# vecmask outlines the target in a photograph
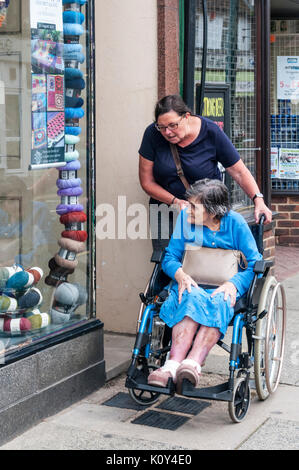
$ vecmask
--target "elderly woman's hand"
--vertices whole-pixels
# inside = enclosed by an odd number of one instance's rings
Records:
[[[179,212],[189,206],[189,205],[188,201],[176,198],[175,199],[173,203],[177,208]]]
[[[178,284],[178,298],[179,304],[181,301],[183,292],[187,289],[187,290],[190,294],[191,291],[191,286],[198,288],[198,286],[196,282],[192,279],[192,277],[185,273],[182,269],[183,268],[179,268],[176,272],[175,274],[175,278]]]
[[[237,289],[233,283],[228,281],[227,281],[217,288],[211,295],[211,297],[213,297],[218,294],[222,292],[224,292],[224,299],[225,301],[229,298],[227,297],[230,296],[231,302],[231,307],[234,307],[236,300]]]

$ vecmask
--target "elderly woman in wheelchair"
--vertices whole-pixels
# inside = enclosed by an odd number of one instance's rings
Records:
[[[228,188],[220,181],[205,179],[197,182],[187,191],[186,196],[189,203],[189,208],[181,212],[162,264],[162,269],[173,281],[167,300],[163,304],[160,311],[160,317],[172,330],[172,344],[169,358],[161,368],[151,373],[148,378],[148,384],[157,386],[166,387],[169,378],[172,378],[179,393],[184,378],[188,379],[194,386],[198,385],[202,366],[210,350],[225,334],[228,326],[234,314],[235,301],[247,291],[253,278],[253,267],[256,261],[262,257],[258,250],[252,234],[243,217],[229,208]],[[232,250],[231,255],[237,259],[237,251],[242,252],[246,259],[247,267],[239,272],[215,289],[198,287],[198,279],[194,280],[191,275],[184,271],[182,264],[184,254],[189,246],[189,254],[193,255],[192,243],[203,252],[203,248]]]
[[[262,231],[255,232],[256,238],[242,216],[230,209],[227,187],[221,181],[205,179],[196,182],[187,190],[186,197],[190,206],[180,212],[172,237],[162,259],[162,272],[160,260],[156,261],[148,292],[141,297],[146,308],[143,312],[126,383],[134,400],[141,404],[152,404],[161,393],[172,395],[176,392],[185,396],[229,402],[229,413],[234,422],[240,422],[247,413],[250,400],[249,375],[253,364],[258,397],[263,400],[276,390],[280,375],[284,349],[285,321],[286,316],[285,297],[283,288],[269,272],[272,263],[262,259]],[[201,369],[209,353],[216,343],[230,354],[228,382],[217,386],[199,389]],[[171,332],[171,342],[165,333],[161,348],[153,348],[155,322],[160,325],[161,319],[167,333]],[[161,272],[166,277],[168,284],[158,296],[154,291],[154,285]],[[233,326],[231,349],[222,340],[229,325]],[[246,352],[242,352],[242,331],[245,327],[248,347]],[[161,367],[150,367],[149,359],[154,357]],[[233,375],[238,370],[237,381]],[[261,222],[257,229],[263,230]]]

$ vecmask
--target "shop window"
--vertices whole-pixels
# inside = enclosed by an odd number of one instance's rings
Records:
[[[254,176],[256,176],[256,151],[258,150],[256,142],[256,95],[255,74],[256,52],[256,29],[255,0],[244,1],[234,0],[225,0],[221,2],[214,0],[207,0],[208,31],[206,73],[206,86],[224,85],[228,91],[230,104],[229,115],[229,128],[226,132],[237,149],[241,157]],[[202,2],[197,0],[196,24],[195,63],[195,84],[201,85],[203,46],[203,19]],[[252,206],[252,202],[234,181],[228,179],[226,183],[230,186],[231,200],[235,209],[244,209]],[[211,113],[208,118],[215,119]]]
[[[46,3],[38,0],[0,1],[0,363],[5,364],[14,355],[57,335],[79,328],[88,322],[95,314],[93,288],[93,254],[92,235],[88,237],[92,219],[93,176],[90,171],[93,159],[93,119],[92,112],[93,108],[91,86],[93,82],[90,51],[93,20],[92,14],[93,2],[67,3],[57,0]]]
[[[271,180],[273,193],[281,192],[290,194],[299,192],[299,20],[276,19],[271,21]]]

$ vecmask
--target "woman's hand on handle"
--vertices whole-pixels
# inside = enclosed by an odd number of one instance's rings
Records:
[[[175,278],[178,284],[178,300],[180,304],[182,298],[183,292],[187,289],[188,292],[191,293],[191,286],[198,288],[198,286],[196,282],[192,279],[192,277],[185,273],[182,268],[180,268],[176,271],[175,276]]]
[[[272,212],[265,204],[263,198],[256,198],[254,202],[255,206],[254,213],[256,223],[258,224],[262,215],[264,214],[265,215],[265,219],[264,224],[270,223],[272,220]]]

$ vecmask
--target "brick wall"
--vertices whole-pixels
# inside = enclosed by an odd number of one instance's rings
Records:
[[[272,196],[272,210],[277,212],[278,214],[276,221],[275,237],[277,245],[299,246],[299,196]]]

